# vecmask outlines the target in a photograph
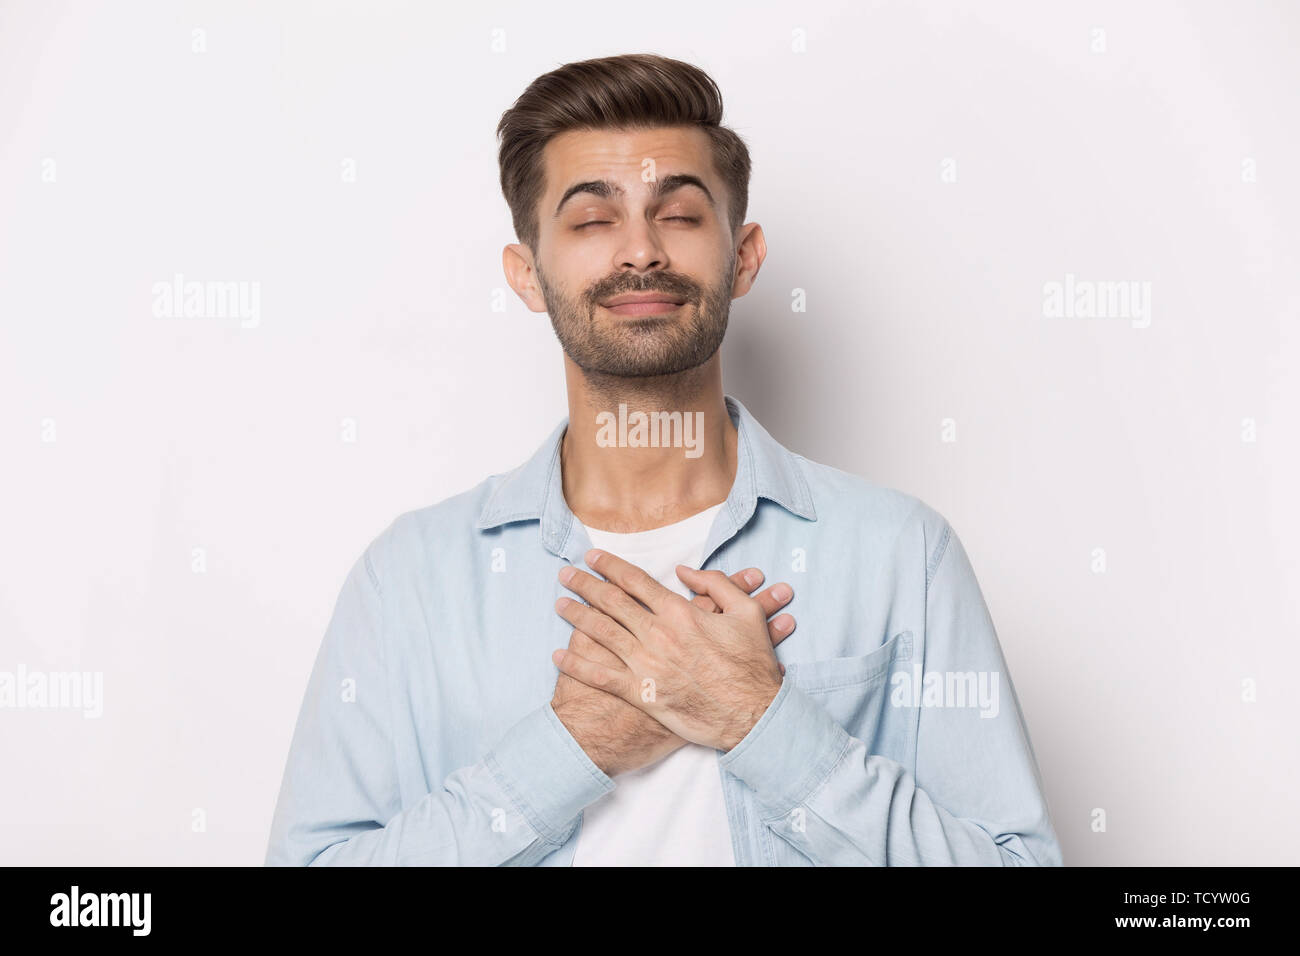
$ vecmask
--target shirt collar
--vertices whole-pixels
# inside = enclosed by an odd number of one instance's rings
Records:
[[[817,520],[809,487],[794,456],[760,425],[740,401],[729,395],[723,397],[730,416],[738,431],[737,471],[733,486],[714,524],[705,551],[706,558],[721,543],[746,524],[755,511],[759,497],[769,499],[794,514],[813,521]],[[482,531],[515,521],[539,520],[543,544],[551,551],[575,561],[585,550],[585,536],[572,533],[578,524],[563,496],[560,447],[568,422],[567,415],[527,462],[503,476],[481,511],[476,527]]]

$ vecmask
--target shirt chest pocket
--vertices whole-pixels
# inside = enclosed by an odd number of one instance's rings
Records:
[[[870,744],[878,736],[888,705],[890,676],[898,666],[909,666],[913,656],[913,636],[911,631],[905,630],[896,634],[879,647],[864,655],[787,663],[787,678],[792,679],[797,687],[823,705],[837,723],[853,736]]]

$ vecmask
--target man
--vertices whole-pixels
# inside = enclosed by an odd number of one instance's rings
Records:
[[[366,549],[347,578],[319,652],[296,728],[271,832],[267,864],[814,865],[1061,864],[1032,748],[989,615],[964,548],[944,518],[921,501],[787,452],[722,385],[719,352],[732,300],[750,290],[767,252],[760,226],[744,222],[750,164],[745,144],[721,123],[721,95],[706,73],[679,61],[641,54],[571,63],[535,80],[499,123],[501,181],[519,241],[503,250],[506,278],[531,311],[548,313],[564,351],[570,413],[526,464],[439,504],[401,516]],[[761,568],[788,570],[798,583],[798,633],[787,581],[756,594]]]

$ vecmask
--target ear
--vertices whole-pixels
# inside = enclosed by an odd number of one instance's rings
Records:
[[[506,245],[503,250],[503,270],[510,286],[529,309],[534,312],[546,312],[546,306],[540,287],[537,282],[533,254],[526,245],[515,243]]]
[[[736,252],[736,273],[733,279],[732,298],[738,298],[746,294],[752,287],[766,255],[766,245],[761,226],[756,223],[748,223],[739,228],[737,235],[739,239]]]

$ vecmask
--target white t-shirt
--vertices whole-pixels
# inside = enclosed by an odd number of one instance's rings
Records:
[[[573,866],[736,866],[715,748],[688,743],[652,765],[615,776],[615,788],[584,809]],[[674,571],[679,563],[698,569],[714,518],[723,505],[719,504],[682,521],[643,532],[615,533],[586,528],[592,545],[639,566],[666,587],[689,599],[691,592]]]

